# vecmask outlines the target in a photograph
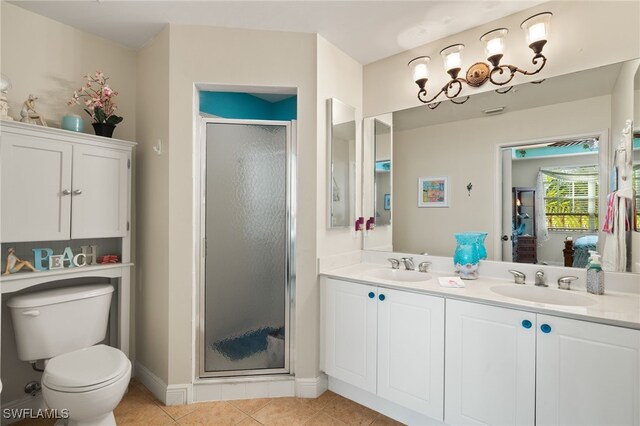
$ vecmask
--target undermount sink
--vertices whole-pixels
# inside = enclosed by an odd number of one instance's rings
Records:
[[[394,269],[377,269],[372,271],[367,272],[367,276],[374,278],[394,281],[413,282],[419,282],[431,280],[432,276],[426,273],[408,270]]]
[[[513,284],[511,285],[503,285],[491,287],[492,292],[508,297],[532,302],[539,303],[568,306],[588,306],[596,304],[596,301],[586,296],[577,293],[573,291],[559,290],[550,289],[545,287],[537,287]]]

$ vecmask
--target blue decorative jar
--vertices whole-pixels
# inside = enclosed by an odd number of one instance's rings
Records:
[[[457,244],[454,255],[454,264],[456,274],[460,276],[461,279],[470,280],[477,279],[480,256],[478,248],[478,243],[479,233],[457,233],[453,235],[456,238]]]
[[[62,129],[77,132],[82,132],[83,128],[83,120],[80,116],[76,115],[67,115],[63,117],[61,124]]]
[[[488,257],[486,248],[484,244],[486,238],[488,234],[487,232],[478,232],[474,234],[478,235],[477,236],[477,243],[476,241],[479,257],[479,259],[482,260],[487,259]]]

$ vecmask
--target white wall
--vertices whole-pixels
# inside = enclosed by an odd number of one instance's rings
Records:
[[[137,208],[136,226],[137,244],[136,275],[136,307],[135,311],[136,333],[136,360],[167,384],[168,378],[168,355],[169,337],[168,333],[169,285],[169,210],[169,156],[171,152],[169,144],[169,41],[170,31],[167,27],[140,51],[137,56],[138,86],[137,97],[139,101],[137,107],[138,122],[136,138],[139,144],[135,152]],[[161,139],[164,152],[159,156],[152,150]]]
[[[610,95],[583,100],[553,105],[480,118],[436,125],[394,133],[393,193],[394,197],[393,221],[394,225],[393,246],[395,251],[414,253],[427,252],[433,255],[452,256],[455,248],[454,232],[475,231],[490,232],[485,243],[490,259],[500,259],[500,247],[494,247],[494,236],[499,230],[494,229],[495,218],[502,213],[496,210],[497,198],[501,196],[495,192],[497,144],[547,138],[606,130],[610,124]],[[450,208],[417,208],[417,179],[422,176],[449,176]],[[467,182],[472,182],[473,189],[469,197],[466,189]]]
[[[462,43],[466,46],[463,52],[463,69],[484,58],[483,47],[479,39],[482,34],[495,28],[506,27],[509,31],[505,53],[502,63],[516,65],[526,69],[531,69],[532,52],[525,44],[520,24],[524,19],[538,12],[551,11],[554,15],[552,19],[551,37],[543,52],[549,60],[541,74],[527,77],[519,75],[513,80],[514,84],[565,74],[640,57],[640,38],[637,31],[640,26],[640,2],[610,1],[551,1],[504,18],[398,54],[364,66],[364,115],[370,116],[420,105],[416,97],[418,86],[410,79],[407,63],[416,56],[427,55],[431,57],[431,76],[427,87],[430,94],[447,82],[449,77],[444,71],[439,53],[442,48],[451,44]],[[461,95],[494,90],[495,86],[486,84],[478,89],[465,88]]]
[[[71,112],[80,115],[85,123],[84,132],[94,134],[90,116],[84,112],[80,106],[68,107],[66,102],[70,99],[74,91],[85,83],[83,76],[101,69],[109,78],[110,86],[120,93],[117,97],[118,115],[124,116],[124,121],[116,127],[114,137],[127,140],[135,140],[136,118],[136,51],[33,13],[3,1],[1,5],[1,54],[0,71],[11,80],[13,86],[8,93],[10,115],[19,120],[21,107],[30,94],[39,96],[35,109],[46,118],[49,126],[60,127],[61,118]]]

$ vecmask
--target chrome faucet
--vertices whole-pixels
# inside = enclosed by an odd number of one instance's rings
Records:
[[[426,261],[422,261],[424,262],[419,263],[418,268],[419,272],[425,272],[423,273],[429,272],[429,267],[431,266],[431,262]]]
[[[404,265],[406,270],[415,270],[415,265],[412,257],[404,257],[400,259],[402,261]]]
[[[564,276],[558,279],[558,288],[561,289],[566,290],[570,290],[571,282],[578,279],[578,277],[574,276]]]
[[[512,274],[514,277],[514,282],[517,284],[525,284],[526,276],[525,274],[519,271],[515,270],[508,270],[508,272]]]
[[[545,276],[544,271],[540,270],[537,270],[535,274],[535,286],[546,287],[548,287]]]
[[[394,258],[388,258],[388,260],[391,264],[392,269],[399,269],[400,265],[400,261]]]

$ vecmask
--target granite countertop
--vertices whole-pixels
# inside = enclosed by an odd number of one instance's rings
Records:
[[[433,295],[442,297],[516,309],[532,312],[582,320],[636,329],[640,329],[640,295],[605,290],[605,295],[595,295],[588,293],[583,289],[561,290],[557,289],[551,283],[548,288],[543,288],[539,290],[565,298],[569,294],[574,294],[581,298],[588,298],[594,303],[587,306],[574,306],[534,302],[506,296],[494,292],[491,288],[497,286],[521,286],[509,280],[481,276],[478,280],[470,280],[462,281],[466,284],[466,288],[446,288],[439,285],[438,277],[449,276],[453,274],[437,271],[429,272],[431,279],[418,282],[394,281],[371,276],[372,270],[391,269],[389,266],[370,263],[359,263],[352,265],[324,271],[319,275],[352,282]],[[526,283],[526,287],[534,287],[534,284]]]

